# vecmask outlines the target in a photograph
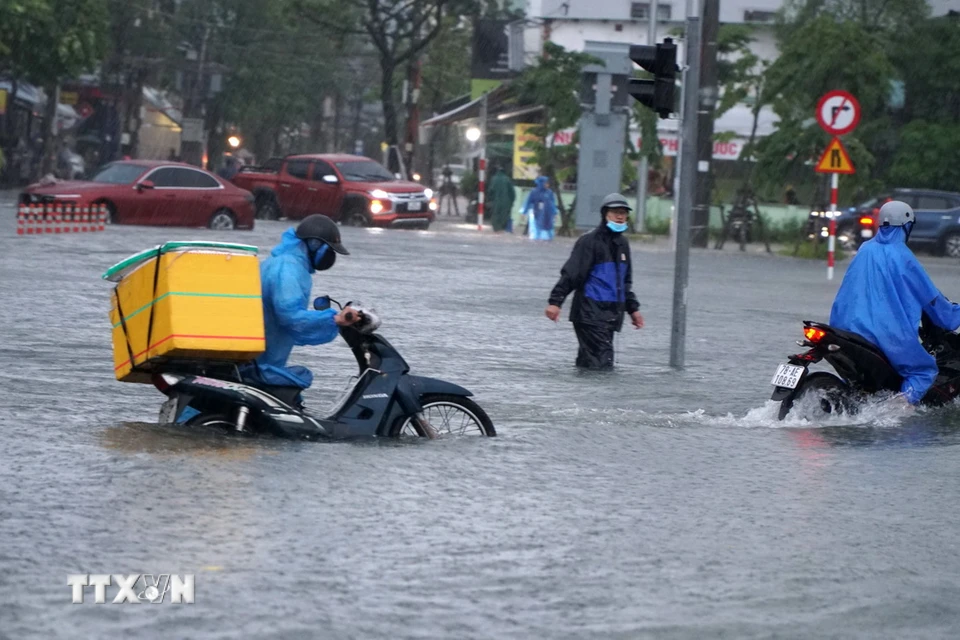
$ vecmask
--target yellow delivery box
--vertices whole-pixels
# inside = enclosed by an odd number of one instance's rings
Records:
[[[129,382],[150,382],[151,376],[177,360],[250,361],[266,350],[257,248],[249,245],[208,242],[170,242],[137,254],[115,265],[103,275],[104,279],[117,283],[111,295],[112,302],[110,310],[115,374],[118,380]]]

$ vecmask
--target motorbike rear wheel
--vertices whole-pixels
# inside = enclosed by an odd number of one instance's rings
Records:
[[[233,432],[236,430],[236,422],[225,415],[221,414],[201,414],[195,416],[186,422],[186,426],[191,427],[195,427],[217,429]]]
[[[492,421],[482,408],[473,401],[466,397],[443,394],[427,394],[421,400],[424,419],[441,435],[466,435],[491,437],[497,435]],[[391,436],[426,436],[416,423],[413,417],[399,419],[391,432]]]
[[[856,413],[856,403],[847,384],[835,375],[824,372],[814,372],[805,378],[795,392],[781,402],[778,419],[783,421],[797,403],[807,396],[818,396],[819,402],[814,404],[811,412],[802,416],[811,420],[823,419],[830,416]]]

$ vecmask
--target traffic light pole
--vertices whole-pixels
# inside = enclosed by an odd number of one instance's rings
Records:
[[[643,147],[648,145],[651,141],[644,141],[641,134],[641,153],[638,168],[638,176],[636,230],[642,232],[646,230],[646,212],[648,196],[648,187],[649,165],[647,155],[643,153]],[[657,0],[652,0],[649,4],[649,16],[647,45],[652,46],[656,44],[657,15]],[[642,135],[642,124],[640,128]]]
[[[699,0],[688,0],[685,39],[686,71],[684,75],[682,99],[683,111],[680,168],[676,230],[677,244],[675,256],[675,272],[671,337],[670,366],[676,368],[684,368],[686,327],[687,291],[688,286],[691,216],[694,203],[694,192],[697,180],[697,149],[701,32]]]
[[[698,132],[698,176],[695,189],[696,201],[693,209],[692,224],[692,244],[696,247],[707,248],[709,238],[710,205],[713,179],[712,163],[715,107],[718,95],[717,82],[717,60],[720,0],[703,0],[701,16],[701,59],[699,87]]]

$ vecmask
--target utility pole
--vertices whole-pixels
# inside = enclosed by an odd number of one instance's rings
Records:
[[[687,14],[685,36],[686,69],[683,86],[683,112],[680,166],[680,182],[678,192],[674,290],[671,335],[670,366],[676,368],[684,368],[687,298],[691,220],[693,205],[693,192],[696,182],[697,166],[698,100],[700,73],[701,25],[699,15],[699,0],[687,0]]]
[[[701,63],[699,89],[699,106],[698,113],[699,123],[697,151],[696,197],[691,228],[693,246],[706,248],[709,240],[710,202],[713,183],[713,172],[711,167],[713,150],[714,114],[718,96],[717,77],[717,44],[719,25],[719,0],[703,0]]]
[[[206,87],[204,80],[204,68],[210,28],[205,25],[196,68],[196,76],[189,92],[189,98],[184,115],[185,119],[204,121],[202,112],[203,98],[203,93]],[[202,130],[203,125],[200,123],[200,134],[196,140],[181,140],[181,153],[183,161],[198,166],[203,166],[204,144]]]
[[[649,169],[648,158],[643,152],[643,147],[648,145],[650,141],[641,140],[641,154],[638,169],[638,177],[636,230],[644,231],[646,227],[646,212]],[[657,0],[651,0],[649,4],[650,9],[648,28],[647,46],[653,46],[656,41],[657,19]]]

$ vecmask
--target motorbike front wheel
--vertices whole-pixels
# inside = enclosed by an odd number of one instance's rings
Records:
[[[496,432],[493,423],[483,409],[473,401],[466,397],[442,394],[428,394],[421,398],[422,416],[439,435],[495,436]],[[391,436],[426,436],[413,417],[397,420]]]
[[[795,392],[781,402],[778,419],[783,421],[796,405],[797,410],[803,409],[802,417],[811,420],[823,419],[831,416],[856,413],[857,406],[850,389],[846,383],[834,375],[824,372],[814,372],[805,378]]]

